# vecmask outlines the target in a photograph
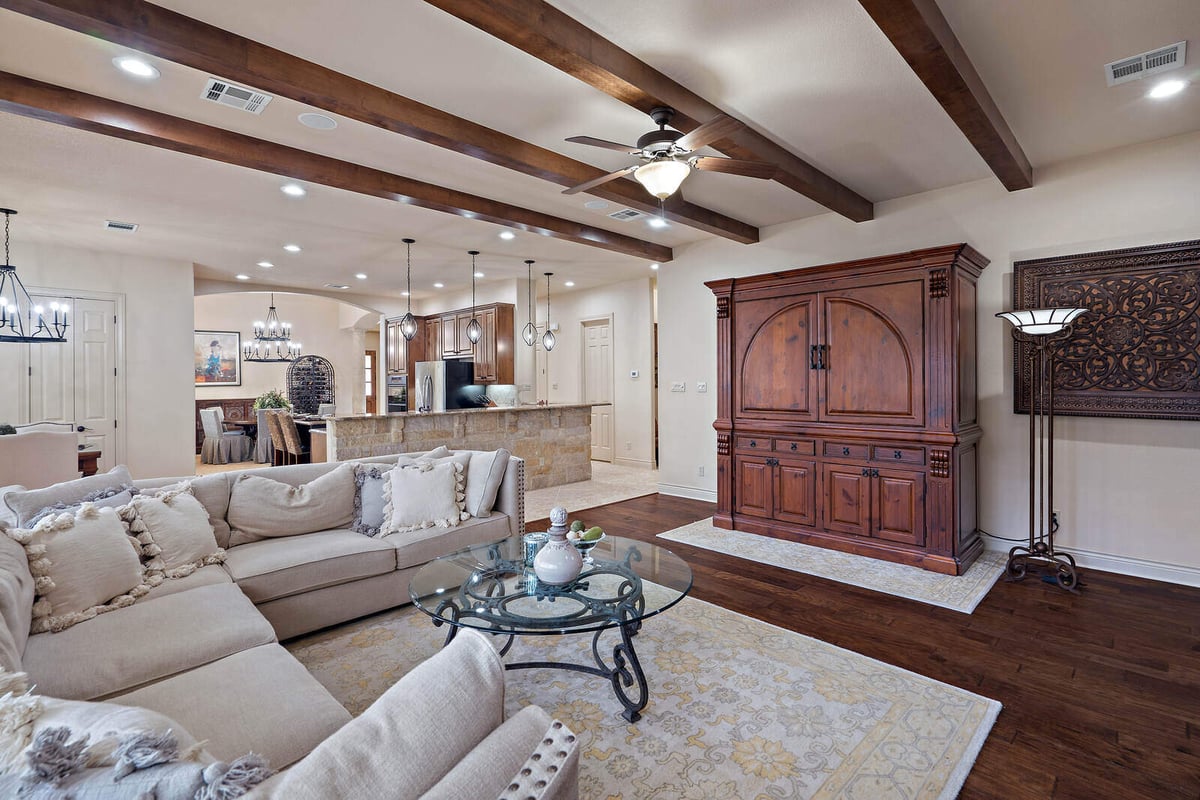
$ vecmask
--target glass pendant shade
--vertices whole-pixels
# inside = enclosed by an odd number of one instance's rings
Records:
[[[534,260],[526,260],[527,270],[527,304],[528,320],[527,324],[522,331],[522,339],[529,346],[534,346],[537,339],[537,334],[536,327],[533,322],[532,316],[534,309],[534,293],[532,279],[532,267],[535,262]]]
[[[406,341],[410,341],[416,336],[418,329],[417,321],[411,311],[411,246],[416,240],[409,238],[404,238],[402,241],[406,244],[407,252],[407,290],[406,295],[408,299],[408,306],[406,314],[402,317],[399,326],[400,333],[404,337]]]
[[[536,328],[531,321],[526,325],[522,331],[522,338],[527,345],[533,346],[537,338]]]
[[[466,329],[467,338],[473,343],[479,342],[482,337],[483,331],[481,326],[477,319],[472,318]]]
[[[546,324],[546,330],[541,339],[543,348],[548,352],[553,350],[556,343],[556,338],[550,327],[550,308],[550,278],[554,273],[545,272],[547,287],[547,301]]]
[[[542,347],[548,352],[554,349],[556,342],[556,338],[551,330],[547,330],[543,335],[542,340]]]
[[[1088,310],[1083,308],[1044,308],[1040,309],[1017,310],[999,313],[995,316],[1008,320],[1022,334],[1034,336],[1050,335],[1059,333],[1078,317]]]
[[[660,199],[665,199],[677,191],[692,169],[687,163],[670,159],[654,160],[634,170],[633,176],[652,195]]]
[[[17,275],[9,255],[9,219],[18,212],[8,209],[0,209],[5,218],[4,264],[0,264],[0,342],[33,343],[46,343],[65,342],[68,323],[69,304],[55,300],[46,305],[32,299]]]

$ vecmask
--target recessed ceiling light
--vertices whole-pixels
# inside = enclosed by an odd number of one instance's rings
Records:
[[[506,231],[501,231],[498,235],[500,239],[507,240],[511,240],[515,238],[515,234],[511,231],[505,230]]]
[[[477,278],[481,278],[485,277],[485,273],[481,272],[478,271],[474,273],[474,277]]]
[[[261,268],[273,268],[274,264],[269,261],[261,261],[257,262],[257,266]]]
[[[658,270],[660,265],[657,263],[651,263],[650,265],[650,269],[654,270]]]
[[[593,210],[601,210],[606,209],[610,204],[604,200],[594,199],[593,200],[589,200],[584,203],[585,208]]]
[[[302,197],[306,195],[306,191],[304,187],[296,183],[287,183],[280,187],[281,191],[286,195],[293,197]]]
[[[322,114],[311,112],[299,114],[297,120],[302,124],[308,127],[319,130],[332,130],[336,128],[338,124],[334,118]]]
[[[243,281],[250,280],[250,276],[245,274],[237,274],[235,279]]]
[[[566,281],[563,286],[570,287],[574,287],[575,283],[572,281]]]
[[[284,250],[290,253],[300,253],[302,248],[298,245],[294,244],[285,244],[283,247]]]
[[[350,285],[341,284],[327,283],[324,287],[335,289],[345,290],[350,288]]]
[[[113,58],[113,64],[126,73],[133,76],[144,79],[154,79],[160,76],[159,70],[143,59],[135,56],[124,55]]]
[[[356,272],[355,277],[360,280],[366,280],[368,277],[368,275],[364,273],[357,273]]]
[[[665,228],[669,225],[665,220],[659,217],[651,217],[648,221],[648,225],[653,228]]]
[[[1158,82],[1147,94],[1148,97],[1155,99],[1164,99],[1175,95],[1181,92],[1187,85],[1186,81],[1178,79],[1171,79]]]
[[[444,288],[444,284],[445,283],[437,282],[432,285],[436,288]]]

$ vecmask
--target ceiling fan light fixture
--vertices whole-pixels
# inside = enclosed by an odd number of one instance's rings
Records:
[[[668,158],[655,160],[639,167],[633,172],[633,177],[652,195],[660,199],[666,199],[677,191],[692,169],[687,163]]]

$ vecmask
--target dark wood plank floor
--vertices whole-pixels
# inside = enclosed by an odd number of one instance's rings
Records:
[[[695,578],[693,596],[1000,701],[1003,709],[959,797],[964,798],[1089,798],[1200,798],[1200,589],[1085,570],[1083,592],[1075,596],[1031,577],[1016,585],[1001,581],[970,616],[673,542],[667,545],[691,564]],[[707,503],[658,494],[572,514],[620,535],[649,540],[659,533],[711,515],[714,507]],[[546,530],[547,520],[530,523],[529,530]]]

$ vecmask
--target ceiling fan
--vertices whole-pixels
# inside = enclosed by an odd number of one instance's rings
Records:
[[[620,151],[639,157],[644,163],[633,165],[564,190],[563,194],[575,194],[632,173],[634,178],[656,197],[665,199],[674,193],[693,169],[727,173],[770,180],[778,170],[775,165],[763,162],[706,156],[687,156],[692,152],[729,135],[744,127],[742,123],[726,115],[721,115],[701,125],[688,134],[666,129],[675,113],[674,109],[661,106],[651,109],[650,116],[659,129],[641,135],[635,147],[588,136],[569,137],[566,141]]]

